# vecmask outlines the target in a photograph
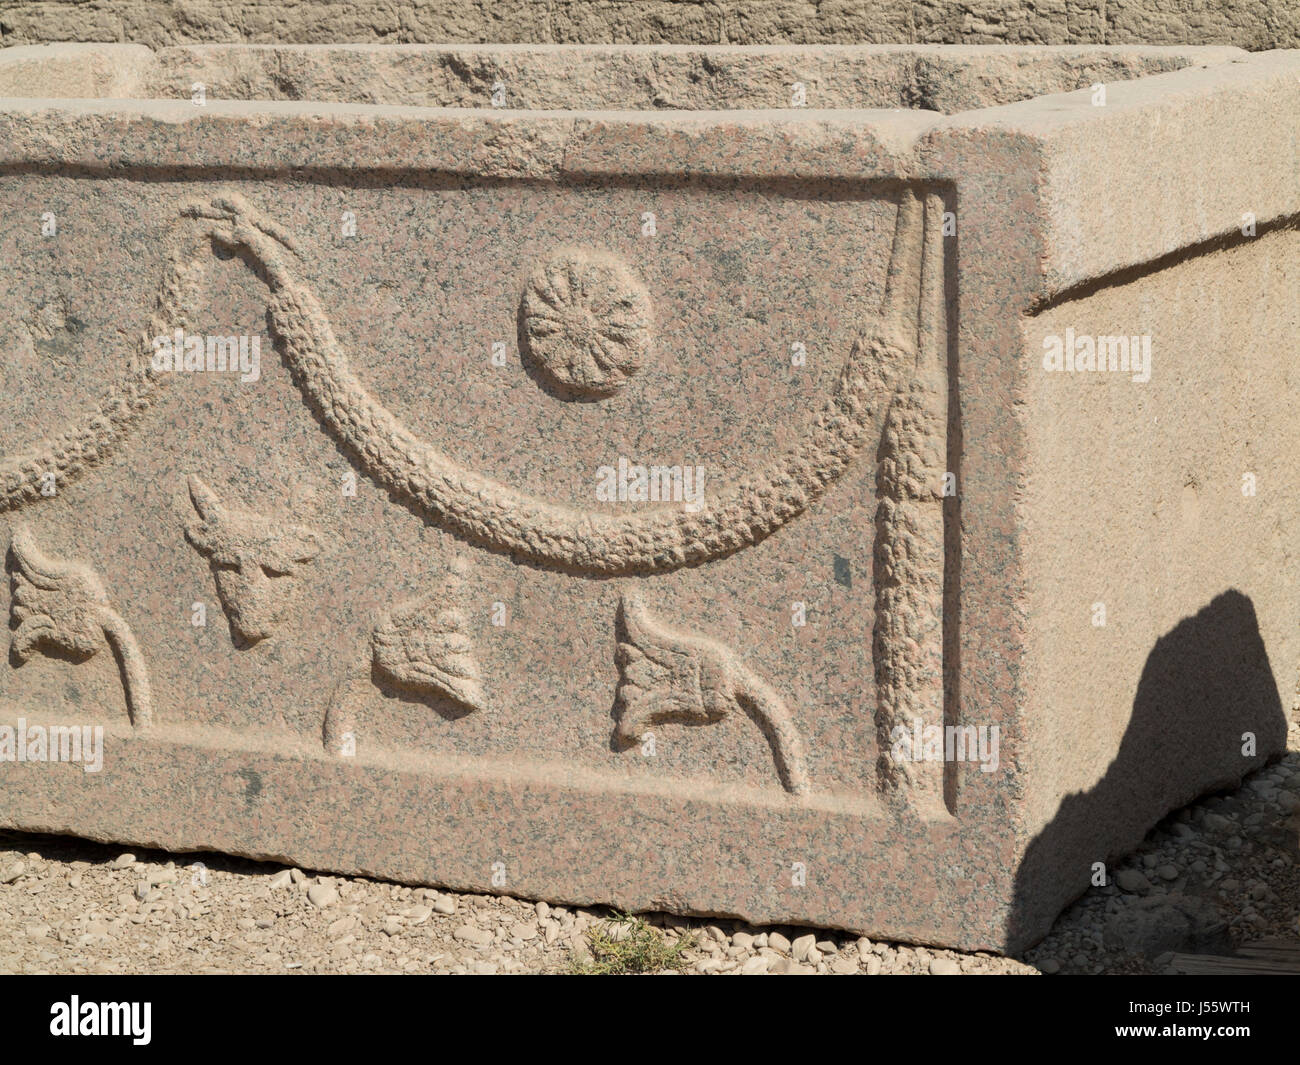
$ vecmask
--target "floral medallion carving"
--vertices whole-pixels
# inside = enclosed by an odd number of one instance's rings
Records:
[[[646,288],[623,261],[606,251],[588,247],[564,247],[536,266],[525,287],[521,303],[522,334],[525,351],[534,365],[563,390],[587,397],[606,397],[618,392],[642,367],[651,347],[653,320],[651,301]]]

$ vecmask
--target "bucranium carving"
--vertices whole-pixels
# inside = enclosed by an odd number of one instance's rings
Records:
[[[288,608],[293,578],[321,552],[320,536],[309,528],[226,506],[199,477],[191,475],[188,480],[189,496],[199,519],[185,524],[186,538],[211,564],[219,597],[235,637],[247,645],[272,635]]]

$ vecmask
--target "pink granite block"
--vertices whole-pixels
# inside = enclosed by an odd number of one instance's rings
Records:
[[[208,849],[465,890],[852,929],[880,938],[1016,951],[1172,808],[1255,769],[1282,750],[1300,654],[1296,626],[1300,420],[1292,413],[1300,203],[1300,56],[1224,49],[347,47],[126,49],[0,55],[0,486],[10,652],[0,669],[0,825],[187,851]],[[79,70],[97,98],[59,98],[57,69]]]

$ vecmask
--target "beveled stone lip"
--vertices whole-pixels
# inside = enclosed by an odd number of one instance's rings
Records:
[[[1241,49],[1216,46],[1061,45],[1031,48],[999,45],[724,45],[332,44],[294,45],[233,43],[170,46],[153,51],[141,45],[85,44],[21,46],[0,51],[0,95],[114,98],[188,99],[196,82],[214,99],[306,100],[400,106],[417,102],[424,106],[517,107],[528,110],[757,110],[776,106],[803,109],[789,94],[796,82],[807,92],[806,106],[837,110],[914,108],[952,115],[1037,98],[1101,82],[1114,83],[1244,58]],[[497,78],[504,99],[490,98]]]
[[[656,137],[680,136],[691,140],[692,158],[653,169],[660,174],[714,174],[744,177],[896,178],[911,170],[905,154],[934,123],[887,111],[849,112],[548,112],[271,102],[213,101],[201,109],[180,101],[0,99],[0,165],[42,163],[67,167],[231,168],[242,167],[276,170],[304,164],[296,142],[312,136],[310,169],[345,171],[386,170],[499,177],[555,178],[583,175],[648,174],[622,154],[650,132]],[[736,152],[735,135],[752,131],[785,154]],[[516,154],[493,159],[489,139],[513,136]],[[57,124],[65,143],[55,146],[46,133]]]
[[[966,868],[979,844],[951,817],[918,824],[865,815],[860,802],[787,802],[741,789],[599,783],[580,773],[543,774],[501,761],[486,769],[478,760],[422,762],[325,759],[303,748],[260,749],[245,736],[205,729],[162,728],[148,735],[131,735],[106,724],[112,771],[85,775],[79,768],[75,799],[61,791],[57,777],[38,763],[8,766],[0,826],[157,848],[179,854],[215,851],[321,871],[561,902],[699,914],[729,913],[755,924],[813,924],[910,942],[957,941],[972,949],[1003,950],[997,935],[969,928],[961,907],[936,905],[931,913],[880,923],[872,894],[860,895],[854,860],[884,845],[907,849],[924,837],[913,858],[929,881],[919,892],[937,898],[963,897],[971,886]],[[644,824],[691,823],[693,838],[710,841],[694,856],[682,856],[623,830],[631,801]],[[834,854],[834,870],[798,889],[790,884],[788,868],[765,855]],[[721,897],[707,876],[672,876],[681,866],[714,868],[727,889]],[[491,882],[491,865],[504,860],[511,878],[504,890]],[[160,805],[155,796],[183,788],[192,801]],[[748,848],[723,845],[744,833],[763,840]],[[387,831],[373,832],[356,815],[368,811]],[[948,847],[955,859],[932,861],[931,847]],[[891,895],[896,890],[883,871],[875,890]],[[528,853],[536,848],[547,857],[539,862]]]
[[[1259,149],[1250,132],[1252,120],[1277,111],[1300,72],[1300,52],[1239,53],[1234,49],[1152,49],[1160,54],[1206,54],[1207,64],[1108,84],[1106,106],[1094,106],[1087,88],[953,115],[900,109],[830,110],[527,110],[299,101],[208,100],[201,108],[185,100],[0,98],[0,166],[59,166],[105,173],[123,168],[147,171],[373,172],[542,180],[673,177],[782,180],[925,181],[956,183],[969,178],[986,151],[972,153],[973,138],[1016,146],[1022,171],[1041,189],[1045,208],[1041,284],[1035,302],[1123,269],[1153,263],[1176,250],[1233,234],[1246,203],[1261,226],[1300,212],[1300,198],[1277,173],[1300,170],[1300,144],[1279,136],[1268,166],[1256,165]],[[1161,200],[1153,204],[1146,183],[1125,181],[1126,153],[1140,152],[1148,166],[1164,174]],[[1186,130],[1206,123],[1210,108],[1221,148],[1208,157]],[[1079,181],[1078,168],[1090,157],[1096,161],[1095,181]],[[1195,183],[1180,179],[1192,166],[1202,174]],[[977,56],[981,50],[951,45],[952,52]],[[596,55],[604,46],[572,46]],[[983,180],[1005,181],[1006,174],[988,173]],[[355,46],[373,50],[406,46]]]

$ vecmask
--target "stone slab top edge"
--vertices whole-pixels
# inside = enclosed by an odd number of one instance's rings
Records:
[[[1107,46],[1051,46],[1047,47],[914,45],[763,46],[541,45],[258,45],[224,44],[169,46],[154,51],[142,45],[25,45],[0,51],[0,97],[187,99],[198,81],[212,98],[323,101],[426,106],[488,106],[489,89],[498,82],[513,95],[505,105],[529,109],[571,108],[674,110],[743,109],[786,106],[786,94],[793,85],[806,86],[810,107],[849,108],[901,107],[959,113],[1106,82],[1149,76],[1189,66],[1221,63],[1246,54],[1231,47]]]
[[[1226,48],[1239,56],[1218,64],[1191,67],[1106,84],[1107,104],[1097,107],[1088,88],[948,115],[935,111],[908,108],[638,109],[526,109],[331,102],[307,100],[240,100],[209,98],[201,107],[182,99],[0,96],[0,116],[12,121],[22,116],[34,122],[91,123],[98,119],[161,124],[196,133],[209,124],[245,123],[250,141],[290,134],[306,126],[352,128],[370,132],[411,123],[423,124],[432,138],[448,127],[566,129],[580,141],[588,129],[624,129],[634,126],[666,134],[679,130],[699,136],[712,130],[806,129],[804,147],[850,130],[910,150],[917,159],[897,158],[890,172],[849,162],[837,167],[823,156],[794,168],[774,159],[768,168],[751,166],[744,155],[728,152],[725,158],[675,158],[649,170],[645,159],[596,161],[595,156],[566,156],[556,173],[690,174],[715,172],[745,177],[779,176],[816,178],[930,180],[956,178],[940,164],[926,163],[926,138],[949,130],[995,132],[1046,144],[1077,129],[1126,121],[1170,107],[1199,107],[1215,93],[1257,90],[1270,78],[1300,75],[1300,49],[1250,54]],[[474,162],[447,160],[446,167],[414,158],[385,162],[382,150],[329,162],[315,159],[314,165],[342,169],[438,169],[453,173],[483,173]],[[169,162],[96,154],[84,158],[65,150],[56,159],[68,165],[167,166]],[[0,143],[0,164],[42,160],[23,151],[49,142],[50,129],[38,136]],[[200,154],[209,165],[238,165],[238,147],[209,145]],[[135,44],[114,48],[143,49]]]
[[[1300,214],[1300,51],[1272,51],[1108,85],[1104,107],[1086,89],[952,115],[910,110],[636,111],[516,111],[500,109],[213,100],[202,106],[167,100],[0,99],[0,166],[41,165],[102,170],[141,168],[286,173],[306,167],[322,171],[383,171],[542,180],[653,177],[942,182],[986,187],[1005,178],[1005,164],[982,163],[982,145],[997,144],[1036,192],[1037,214],[1025,220],[1043,232],[1039,303],[1078,285],[1238,231],[1246,212],[1263,226]]]

